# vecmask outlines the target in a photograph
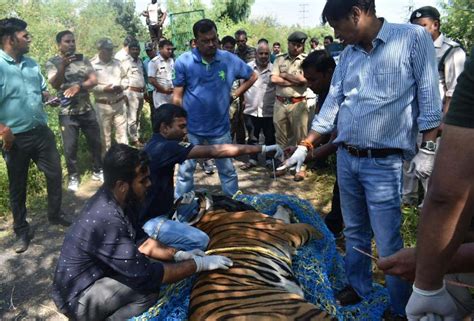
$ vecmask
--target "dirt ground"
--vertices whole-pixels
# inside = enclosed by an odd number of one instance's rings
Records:
[[[68,320],[63,315],[59,313],[50,297],[53,273],[65,233],[65,228],[48,225],[44,211],[38,211],[27,215],[34,233],[34,237],[28,250],[21,254],[16,254],[12,247],[14,240],[11,218],[7,217],[0,222],[0,290],[0,320]],[[329,211],[334,177],[326,172],[312,172],[306,180],[297,183],[293,181],[290,175],[273,179],[269,171],[262,167],[257,167],[245,172],[238,169],[239,185],[243,193],[251,194],[277,193],[297,196],[310,201],[321,213],[325,214]],[[97,189],[100,185],[92,180],[81,183],[80,190],[76,193],[64,192],[63,203],[63,208],[71,219],[78,215],[84,203]],[[220,192],[219,182],[217,173],[208,176],[198,169],[195,177],[196,189],[206,189],[212,192]],[[239,160],[235,162],[236,169],[242,164]]]

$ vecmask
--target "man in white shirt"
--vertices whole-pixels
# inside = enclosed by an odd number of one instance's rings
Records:
[[[162,30],[164,22],[167,16],[166,8],[164,2],[159,2],[156,0],[151,0],[151,3],[147,5],[147,10],[141,14],[146,17],[146,21],[148,26],[150,35],[152,42],[156,44],[160,41],[162,34]]]
[[[247,144],[254,145],[259,143],[260,132],[263,132],[265,139],[265,145],[271,145],[275,144],[275,129],[273,123],[273,108],[275,100],[275,86],[270,80],[273,65],[270,61],[270,49],[267,43],[262,43],[258,45],[256,52],[256,60],[247,64],[259,75],[257,80],[244,95],[244,120],[248,135]],[[242,170],[246,170],[257,165],[257,155],[251,155],[249,161],[240,167]],[[271,158],[267,158],[267,165],[271,165]]]
[[[168,40],[162,40],[159,44],[159,54],[151,60],[148,66],[148,81],[154,88],[153,96],[154,106],[155,110],[163,104],[172,102],[173,85],[172,82],[172,75],[174,67],[174,59],[171,57],[173,53],[173,43]]]

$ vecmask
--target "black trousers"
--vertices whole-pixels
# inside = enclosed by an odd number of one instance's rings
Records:
[[[59,115],[59,121],[61,128],[61,133],[63,142],[64,152],[68,174],[70,176],[78,174],[77,157],[78,141],[80,130],[84,134],[93,160],[93,171],[96,172],[102,170],[101,147],[101,135],[99,125],[97,121],[95,110],[91,110],[81,115]]]
[[[235,138],[235,143],[238,144],[245,144],[246,136],[243,113],[242,104],[239,102],[236,110],[231,120],[230,119],[231,125],[231,130],[230,128],[232,141],[234,141],[234,136]]]
[[[336,235],[342,232],[344,227],[342,213],[340,203],[340,197],[338,183],[336,176],[336,180],[334,184],[333,191],[332,204],[331,211],[325,218],[325,223],[328,228],[332,233]]]
[[[47,126],[41,126],[27,132],[16,134],[12,148],[7,152],[3,150],[3,156],[6,162],[9,181],[9,189],[10,203],[13,216],[13,226],[15,234],[19,236],[29,232],[29,225],[26,219],[27,212],[26,207],[26,193],[28,173],[30,161],[34,162],[40,171],[44,173],[46,178],[48,207],[47,214],[49,219],[58,217],[60,214],[62,195],[62,171],[60,161],[60,157],[56,145],[54,134]]]
[[[257,117],[244,114],[244,121],[248,134],[247,144],[251,145],[255,145],[259,143],[259,136],[262,131],[264,135],[264,141],[265,145],[273,145],[276,143],[275,136],[275,130],[272,117]],[[254,154],[249,157],[256,160],[257,160],[257,154]],[[267,155],[267,159],[271,159],[271,157]]]

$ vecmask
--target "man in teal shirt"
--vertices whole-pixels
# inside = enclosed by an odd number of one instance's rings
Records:
[[[61,209],[62,173],[59,155],[56,146],[54,135],[47,125],[47,117],[43,109],[43,99],[49,99],[45,80],[40,71],[38,64],[33,60],[24,56],[29,50],[31,38],[26,29],[27,25],[24,21],[14,18],[0,19],[0,38],[1,42],[0,59],[0,134],[2,138],[3,146],[2,154],[7,166],[9,182],[9,195],[14,224],[13,228],[17,238],[15,245],[15,252],[20,253],[26,251],[30,243],[31,236],[26,218],[26,189],[29,164],[32,159],[37,166],[46,175],[48,198],[48,219],[51,224],[69,225],[68,221],[61,217]]]

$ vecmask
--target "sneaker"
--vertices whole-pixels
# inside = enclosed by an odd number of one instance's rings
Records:
[[[27,233],[17,236],[17,240],[16,240],[14,245],[14,249],[16,253],[21,253],[25,252],[28,248],[32,237],[29,233]]]
[[[69,177],[68,188],[66,188],[70,191],[74,192],[78,191],[79,187],[79,180],[77,176],[73,175]]]
[[[92,180],[95,181],[100,181],[102,184],[104,181],[103,170],[99,170],[101,171],[93,172],[93,173],[91,177]]]
[[[215,166],[213,160],[211,159],[207,160],[206,159],[203,163],[203,167],[204,171],[207,175],[211,175],[214,174],[215,170]]]

